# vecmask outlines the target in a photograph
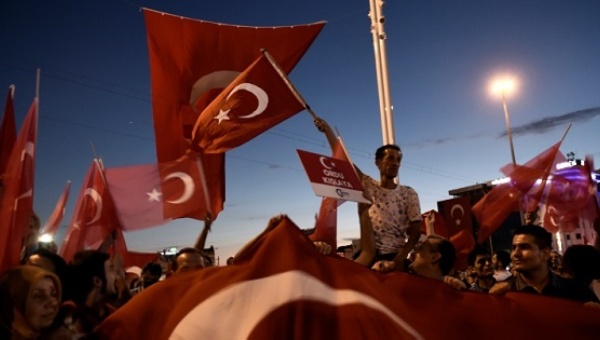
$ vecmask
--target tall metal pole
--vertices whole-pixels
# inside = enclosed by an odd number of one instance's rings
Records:
[[[382,14],[382,8],[384,4],[383,0],[370,0],[370,11],[369,16],[371,19],[371,30],[373,41],[376,68],[378,91],[379,97],[383,144],[395,144],[392,107],[389,89],[387,62],[385,43],[386,35],[383,26],[385,19]]]
[[[511,155],[512,159],[512,163],[515,165],[517,164],[516,161],[513,143],[512,134],[510,125],[510,121],[506,100],[505,91],[503,91],[502,94],[503,105],[506,124],[508,139],[509,139]]]

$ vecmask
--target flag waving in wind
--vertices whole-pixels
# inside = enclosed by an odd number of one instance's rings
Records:
[[[5,173],[9,158],[16,140],[16,126],[14,112],[14,85],[10,85],[8,92],[5,107],[0,128],[0,183]]]
[[[40,234],[44,234],[46,233],[50,234],[54,234],[58,227],[64,216],[66,203],[68,199],[70,190],[71,182],[67,180],[67,183],[63,192],[59,198],[53,212],[46,223],[45,223],[43,228]]]
[[[193,144],[200,149],[212,153],[225,152],[244,143],[302,110],[305,106],[287,84],[285,79],[278,72],[275,65],[270,62],[265,51],[252,64],[221,92],[201,114],[192,132]]]
[[[74,254],[81,250],[96,244],[100,244],[105,237],[113,230],[119,228],[119,223],[115,215],[113,202],[106,185],[99,160],[94,159],[88,171],[86,178],[83,183],[73,215],[60,251],[60,255],[68,262],[72,259]]]
[[[252,27],[208,22],[144,9],[152,80],[152,103],[158,162],[172,161],[183,155],[188,148],[192,130],[200,114],[219,93],[224,88],[253,62],[263,48],[270,52],[286,74],[292,70],[310,46],[326,23],[322,22],[312,24],[281,27]]]
[[[30,107],[12,151],[6,169],[6,175],[3,181],[4,191],[2,197],[0,209],[0,273],[7,269],[19,264],[21,252],[29,226],[33,208],[34,177],[35,167],[35,149],[37,137],[38,119],[38,100],[36,97]]]
[[[188,153],[177,161],[154,164],[131,166],[105,169],[105,173],[110,192],[114,200],[117,214],[124,230],[137,230],[165,223],[172,219],[186,216],[197,211],[210,212],[214,219],[221,210],[221,206],[215,205],[209,207],[208,191],[200,156],[192,153]]]

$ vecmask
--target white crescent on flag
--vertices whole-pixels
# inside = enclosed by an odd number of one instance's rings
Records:
[[[194,192],[195,188],[194,182],[192,178],[187,174],[183,172],[174,172],[165,177],[165,181],[174,178],[178,178],[183,182],[184,186],[184,190],[182,194],[179,198],[172,200],[167,200],[168,203],[175,204],[180,204],[185,202],[189,200],[192,196]]]
[[[102,202],[102,198],[96,190],[92,188],[86,188],[83,195],[84,196],[88,195],[94,202],[96,206],[96,212],[94,216],[90,221],[86,223],[86,225],[90,225],[97,222],[100,218],[102,214],[103,203]]]
[[[294,301],[305,300],[310,300],[336,306],[352,304],[360,304],[384,314],[394,323],[410,334],[416,339],[424,338],[411,326],[383,304],[370,296],[355,290],[347,289],[335,289],[303,271],[292,270],[259,279],[236,283],[221,290],[199,304],[186,315],[175,328],[169,338],[174,340],[207,338],[214,339],[247,339],[258,323],[272,311],[283,305]]]

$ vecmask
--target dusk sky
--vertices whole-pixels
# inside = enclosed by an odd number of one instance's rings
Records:
[[[373,154],[382,143],[381,128],[368,0],[295,0],[143,1],[107,0],[85,1],[0,0],[0,93],[4,99],[9,85],[16,84],[15,105],[18,129],[34,97],[36,68],[41,68],[41,83],[34,208],[43,221],[48,218],[67,180],[72,180],[71,194],[61,232],[67,229],[84,176],[93,158],[91,143],[107,167],[156,163],[151,103],[151,84],[145,25],[141,7],[202,20],[252,26],[276,26],[328,21],[325,27],[289,77],[314,111],[340,132],[354,162],[366,173],[378,177]],[[501,177],[500,168],[511,161],[501,98],[490,94],[490,84],[496,76],[509,75],[519,82],[515,92],[507,96],[517,163],[523,163],[560,140],[570,122],[572,127],[561,148],[562,153],[574,152],[579,159],[588,154],[599,160],[600,151],[600,1],[511,0],[387,1],[384,7],[387,54],[396,143],[403,147],[404,157],[400,171],[400,183],[412,186],[419,193],[422,211],[438,208],[436,202],[450,198],[448,191]],[[226,155],[226,202],[208,237],[207,246],[214,245],[222,263],[262,230],[271,216],[285,212],[300,228],[311,228],[321,200],[315,196],[295,149],[330,155],[324,135],[317,131],[308,112],[304,111]],[[172,246],[191,246],[202,227],[202,222],[184,219],[156,228],[125,234],[129,250],[153,251]],[[355,202],[342,205],[338,218],[338,244],[360,235]]]

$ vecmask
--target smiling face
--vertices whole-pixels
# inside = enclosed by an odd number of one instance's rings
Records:
[[[376,164],[379,170],[382,177],[389,178],[395,178],[398,174],[399,169],[402,158],[402,154],[397,150],[390,148],[384,149],[383,155],[380,159],[376,160]]]
[[[39,331],[51,325],[58,312],[59,303],[58,298],[59,293],[54,281],[50,277],[46,277],[36,282],[32,288],[26,302],[25,317],[30,326],[35,330]]]
[[[528,273],[540,270],[547,266],[550,256],[551,248],[546,248],[542,249],[537,245],[535,237],[532,235],[524,234],[514,235],[512,247],[511,258],[514,265],[514,269],[518,272],[523,273]]]

